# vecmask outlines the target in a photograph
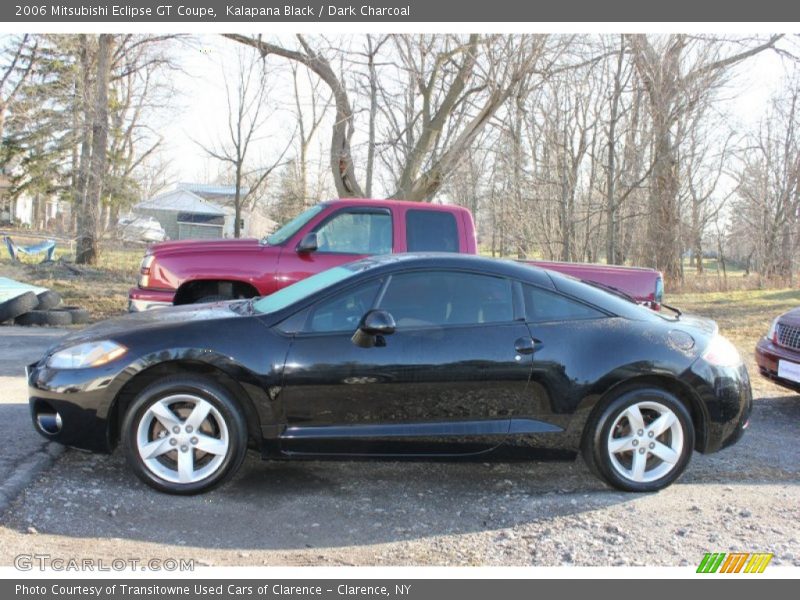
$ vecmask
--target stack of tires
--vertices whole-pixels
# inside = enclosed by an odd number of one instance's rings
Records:
[[[47,290],[38,294],[30,291],[4,302],[0,303],[0,323],[12,320],[14,324],[28,326],[34,325],[45,326],[63,326],[88,323],[90,316],[88,310],[75,306],[63,306],[61,296],[56,292]]]

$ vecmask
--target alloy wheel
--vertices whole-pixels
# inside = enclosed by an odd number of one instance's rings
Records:
[[[224,462],[230,447],[230,437],[227,425],[219,410],[208,401],[197,395],[182,393],[168,396],[158,400],[148,407],[138,424],[136,439],[137,450],[146,468],[159,478],[172,483],[189,484],[201,481],[213,475]]]
[[[678,416],[668,407],[661,403],[653,401],[643,401],[630,405],[617,416],[610,429],[607,441],[608,456],[612,467],[620,475],[631,482],[643,483],[655,481],[668,475],[678,464],[684,448],[684,431]]]

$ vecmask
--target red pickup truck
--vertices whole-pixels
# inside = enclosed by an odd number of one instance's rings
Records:
[[[294,282],[326,269],[369,255],[408,252],[455,252],[475,254],[477,250],[474,222],[469,211],[461,207],[402,201],[343,199],[321,203],[305,211],[272,234],[262,239],[189,240],[159,243],[149,249],[142,261],[138,285],[129,291],[129,311],[141,311],[156,307],[267,295]],[[653,269],[573,263],[526,261],[532,264],[564,273],[617,290],[655,308],[659,307],[663,290],[662,275]]]

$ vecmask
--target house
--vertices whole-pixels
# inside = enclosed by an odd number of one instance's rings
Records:
[[[135,214],[152,217],[159,221],[169,239],[175,240],[184,239],[207,239],[224,237],[226,213],[221,207],[188,190],[178,188],[174,190],[160,194],[137,204],[132,208]]]
[[[235,205],[235,187],[203,184],[179,183],[174,190],[160,194],[133,207],[133,213],[155,217],[161,224],[169,239],[203,239],[225,237],[234,237]],[[277,223],[271,219],[260,209],[243,210],[241,216],[241,237],[261,237],[275,230]]]
[[[231,185],[200,184],[190,183],[179,183],[176,188],[186,190],[196,194],[206,200],[219,206],[225,211],[227,216],[224,233],[224,237],[234,237],[235,209],[235,186]],[[279,224],[268,217],[263,208],[257,207],[252,209],[245,207],[241,212],[241,237],[255,237],[260,238],[274,231]],[[246,195],[250,189],[246,187],[241,189],[241,195]]]

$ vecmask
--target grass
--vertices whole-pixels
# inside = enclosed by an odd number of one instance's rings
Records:
[[[120,315],[126,311],[128,289],[136,283],[139,265],[144,251],[140,248],[124,248],[106,249],[100,255],[97,265],[91,267],[74,265],[64,259],[70,255],[66,249],[59,251],[57,246],[56,261],[48,263],[38,263],[34,257],[24,257],[18,262],[11,261],[6,252],[0,259],[0,275],[35,285],[52,289],[61,294],[64,304],[80,306],[89,310],[94,321]]]

